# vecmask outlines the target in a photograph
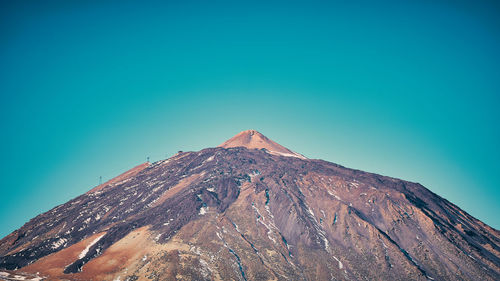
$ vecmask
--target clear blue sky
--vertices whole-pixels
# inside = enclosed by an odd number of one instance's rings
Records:
[[[2,158],[0,170],[0,237],[6,235],[36,215],[87,191],[97,184],[100,175],[106,180],[146,160],[147,155],[154,161],[171,156],[178,150],[197,150],[218,145],[243,129],[256,129],[272,139],[310,158],[320,158],[346,166],[418,182],[494,227],[500,228],[500,125],[500,7],[498,1],[425,1],[306,1],[171,1],[2,1],[0,5],[0,151]]]

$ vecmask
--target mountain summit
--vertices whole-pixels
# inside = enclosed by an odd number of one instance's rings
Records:
[[[270,140],[257,131],[243,131],[220,146],[193,152],[180,152],[170,158],[152,163],[144,163],[89,191],[32,219],[0,241],[0,280],[242,280],[500,280],[500,233],[419,184],[398,179],[352,169],[321,160],[308,159]]]
[[[302,155],[297,153],[290,150],[271,140],[259,132],[255,130],[247,130],[239,133],[219,146],[218,147],[226,148],[237,147],[245,147],[249,149],[264,149],[272,154],[291,157],[295,157],[303,159],[307,159]]]

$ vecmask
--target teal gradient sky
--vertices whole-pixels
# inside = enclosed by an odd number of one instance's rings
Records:
[[[243,129],[256,129],[277,142],[310,158],[319,158],[350,167],[418,182],[495,228],[500,228],[500,109],[500,1],[330,1],[282,1],[175,1],[102,1],[2,1],[0,5],[0,152],[2,156],[0,171],[0,237],[6,235],[36,215],[87,191],[98,183],[99,176],[106,180],[146,160],[147,155],[154,161],[169,157],[179,150],[197,150],[218,145]]]

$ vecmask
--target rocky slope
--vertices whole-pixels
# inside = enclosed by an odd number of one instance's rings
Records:
[[[500,280],[500,232],[486,225],[419,184],[351,169],[321,160],[308,159],[273,142],[255,131],[244,131],[218,148],[209,148],[196,152],[179,153],[167,160],[143,164],[113,180],[43,214],[36,217],[0,241],[0,267],[16,274],[45,277],[49,280]]]

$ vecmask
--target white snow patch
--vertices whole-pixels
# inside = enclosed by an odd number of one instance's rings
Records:
[[[211,192],[215,192],[215,189],[212,187],[208,188],[207,187],[207,191]]]
[[[210,207],[201,207],[199,211],[199,215],[203,215],[207,213],[209,208]]]
[[[146,261],[147,257],[147,255],[144,255],[142,259],[142,261]]]
[[[269,225],[264,222],[265,218],[260,213],[257,207],[253,204],[252,203],[252,207],[256,212],[259,216],[259,218],[257,218],[258,223],[259,222],[267,228],[267,235],[270,240],[275,244],[276,244],[276,240],[271,236],[272,232],[273,234],[271,226],[275,228],[277,228],[276,227],[272,221],[269,224]],[[270,210],[267,211],[270,213]],[[270,214],[271,216],[273,215],[271,214]],[[267,205],[266,207],[268,207]]]
[[[201,251],[199,247],[193,247],[193,250],[192,251],[199,256],[201,256],[202,252],[201,254]]]
[[[26,280],[26,277],[18,275],[14,275],[13,278],[15,280]]]
[[[265,205],[265,208],[270,217],[274,219],[274,217],[270,210],[269,206],[267,205]]]
[[[10,275],[9,273],[5,272],[0,272],[0,277],[6,277]]]
[[[252,173],[248,174],[250,176],[252,183],[254,178],[255,177],[261,174],[258,170],[253,171]]]
[[[294,157],[302,159],[307,159],[307,158],[297,153],[291,152],[295,154],[287,153],[279,152],[268,150],[269,153],[274,155],[278,155],[288,157]]]
[[[67,239],[63,238],[60,238],[60,239],[54,242],[51,247],[53,248],[51,249],[57,249],[63,245],[67,242]]]
[[[327,190],[328,194],[332,196],[337,199],[337,200],[342,201],[342,199],[340,197],[333,193],[329,190]]]
[[[87,246],[79,255],[78,258],[81,259],[85,257],[91,247],[101,239],[105,234],[103,234],[99,236],[95,239],[89,244]]]
[[[342,263],[337,257],[333,256],[333,257],[338,263],[339,269],[342,269],[343,268],[343,264]]]
[[[314,219],[314,221],[315,219],[316,221],[315,216],[313,212],[310,208],[309,206],[307,210],[308,212]]]
[[[383,243],[384,248],[387,248],[387,246],[381,239],[382,245]]]
[[[326,236],[326,233],[323,228],[319,225],[314,213],[309,206],[308,207],[306,203],[307,211],[313,223],[313,225],[321,239],[324,243],[325,250],[330,253],[329,242]]]
[[[161,233],[159,234],[154,238],[156,240],[154,241],[159,241],[160,238],[162,234]]]
[[[200,270],[202,274],[207,279],[212,271],[212,270],[206,261],[202,259],[199,259],[200,265],[202,266]]]

